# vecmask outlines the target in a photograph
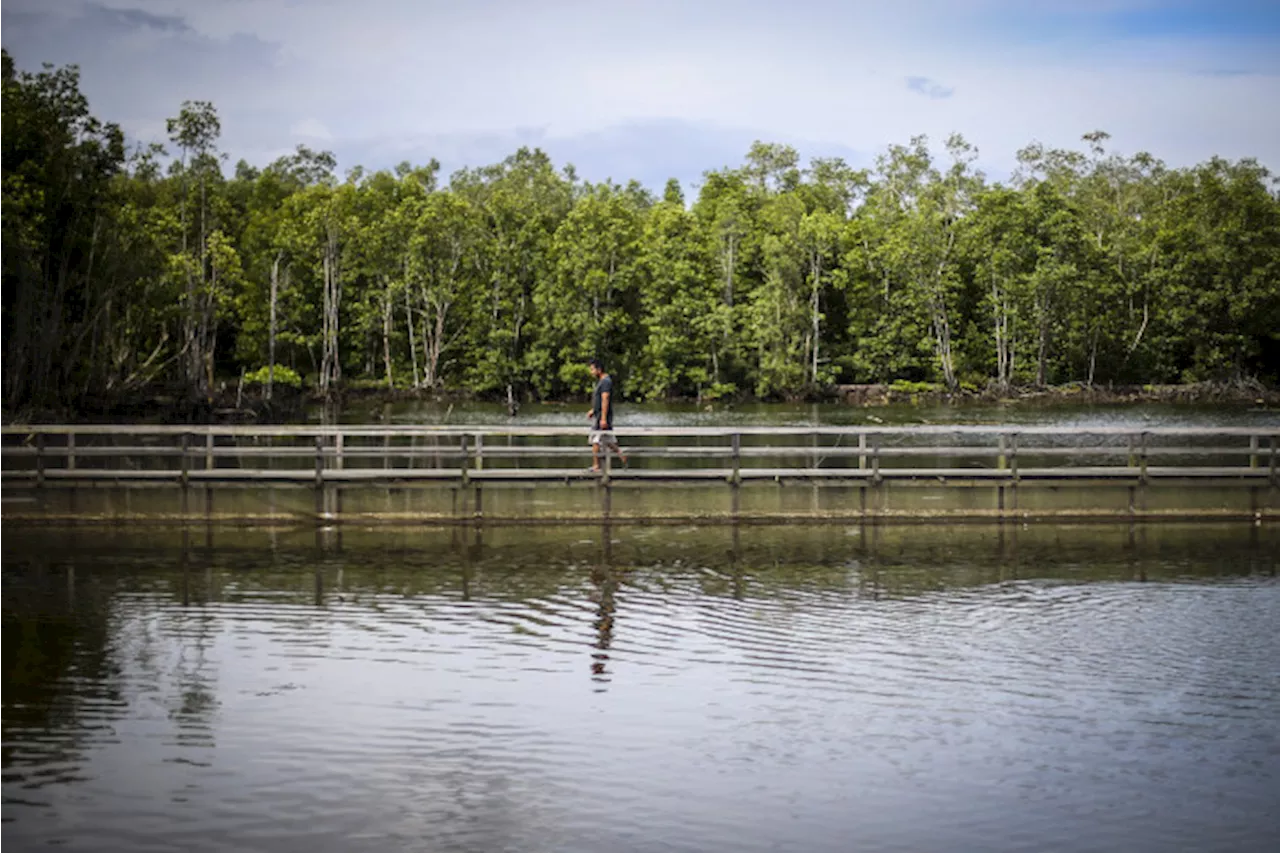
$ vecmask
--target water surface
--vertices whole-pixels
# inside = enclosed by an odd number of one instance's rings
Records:
[[[833,403],[719,403],[700,405],[689,403],[618,403],[616,426],[683,427],[750,426],[900,426],[926,424],[1006,424],[1010,425],[1131,428],[1166,427],[1274,426],[1280,423],[1280,411],[1247,404],[1204,404],[1141,403],[1131,404],[1077,404],[1065,402],[1014,401],[1005,403],[935,403],[862,406]],[[586,404],[544,403],[523,404],[515,418],[510,417],[505,404],[478,402],[450,403],[414,401],[374,404],[356,401],[332,417],[338,423],[586,426]],[[310,419],[318,422],[328,417],[321,407],[310,412]]]
[[[1280,634],[1277,530],[1268,526],[540,527],[364,529],[5,528],[3,542],[3,840],[18,849],[123,850],[866,850],[1271,850],[1280,833]]]

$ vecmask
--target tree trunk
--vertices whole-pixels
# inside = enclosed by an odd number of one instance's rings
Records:
[[[1036,382],[1038,387],[1044,387],[1047,381],[1047,357],[1049,346],[1050,329],[1049,314],[1049,296],[1045,294],[1040,299],[1039,335],[1037,361],[1037,375]]]
[[[815,252],[813,258],[813,282],[811,298],[812,344],[811,383],[816,386],[818,382],[818,377],[820,322],[820,293],[821,253]]]
[[[392,298],[390,287],[384,281],[383,306],[383,326],[382,333],[384,365],[388,388],[394,388],[394,383],[391,352],[391,340],[393,332],[393,321]]]
[[[1099,330],[1095,327],[1091,336],[1091,340],[1087,384],[1088,387],[1092,387],[1094,383],[1099,334]]]
[[[202,376],[202,396],[207,400],[211,400],[211,393],[213,385],[212,376],[212,354],[207,347],[210,331],[210,319],[212,296],[212,290],[205,284],[207,253],[207,190],[205,178],[202,174],[200,181],[200,217],[198,287],[203,292],[198,300],[201,312],[199,331],[199,344],[198,359]]]
[[[405,293],[405,308],[406,326],[411,354],[412,382],[415,389],[420,387],[418,366],[416,350],[416,334],[412,315],[411,300],[411,289],[406,282]]]
[[[270,291],[269,321],[268,368],[266,395],[267,400],[272,399],[274,378],[275,348],[277,325],[278,275],[283,252],[278,251],[273,261],[271,274]]]
[[[340,273],[338,265],[338,236],[335,226],[329,225],[323,255],[324,286],[323,291],[324,303],[323,348],[320,375],[320,391],[327,396],[331,388],[340,378],[339,327],[340,289]]]
[[[955,375],[951,342],[949,321],[945,309],[935,305],[933,312],[933,324],[935,335],[935,348],[943,374],[944,381],[949,391],[955,391],[958,386]]]
[[[451,305],[451,300],[434,297],[431,301],[432,316],[428,327],[428,318],[424,315],[424,383],[434,389],[439,382],[439,364],[446,341],[445,339],[447,315]]]
[[[202,322],[202,329],[203,335],[202,346],[204,353],[207,388],[211,391],[214,386],[214,356],[216,348],[216,299],[218,280],[216,266],[211,272],[210,284],[203,305],[204,316]]]
[[[724,302],[726,306],[732,307],[734,303],[733,275],[735,258],[736,241],[731,237],[726,242],[726,248],[725,267],[726,277],[724,293]]]
[[[997,385],[1002,392],[1007,391],[1010,383],[1011,371],[1011,361],[1009,341],[1009,309],[1007,295],[1000,287],[998,277],[993,274],[991,281],[991,293],[994,318],[994,337],[997,359]]]
[[[29,378],[30,358],[33,332],[36,327],[37,295],[42,289],[25,250],[22,259],[29,262],[21,264],[20,275],[16,283],[17,291],[13,313],[13,329],[4,341],[6,355],[4,362],[6,397],[10,406],[15,406],[25,399],[35,396]]]
[[[948,390],[954,392],[958,386],[955,376],[944,280],[944,271],[955,240],[955,232],[950,232],[940,260],[933,272],[930,280],[932,287],[926,286],[935,335],[936,350]]]

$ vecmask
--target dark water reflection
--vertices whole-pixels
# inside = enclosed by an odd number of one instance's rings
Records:
[[[53,843],[74,850],[1271,850],[1280,832],[1274,796],[1280,785],[1280,587],[1274,572],[1280,537],[1271,526],[814,527],[623,527],[390,530],[146,529],[5,529],[3,541],[3,841],[23,850]]]
[[[649,403],[626,402],[619,405],[617,423],[624,427],[898,426],[926,424],[995,424],[1095,428],[1274,426],[1280,419],[1280,412],[1264,406],[1244,403],[1163,403],[1083,404],[1058,400],[1047,402],[1030,401],[943,403],[901,403],[865,407],[840,403]],[[311,409],[306,419],[313,422],[356,424],[427,424],[543,426],[585,426],[583,405],[576,403],[526,403],[512,419],[504,403],[468,402],[452,403],[414,400],[380,403],[356,400],[339,410]]]

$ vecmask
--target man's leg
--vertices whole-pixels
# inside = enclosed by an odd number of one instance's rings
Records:
[[[593,440],[592,442],[593,462],[592,471],[600,471],[600,456],[601,442],[598,440]]]
[[[628,458],[620,446],[616,438],[611,438],[611,445],[612,449],[619,457],[624,467],[628,464]]]

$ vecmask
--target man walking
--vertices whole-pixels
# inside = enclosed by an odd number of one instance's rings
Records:
[[[601,360],[593,358],[589,362],[589,369],[596,382],[592,397],[592,407],[586,416],[593,421],[589,440],[593,449],[593,461],[592,472],[601,472],[601,451],[607,454],[611,449],[618,454],[624,467],[628,464],[628,458],[622,451],[612,431],[613,417],[613,385],[611,376],[605,372]]]

